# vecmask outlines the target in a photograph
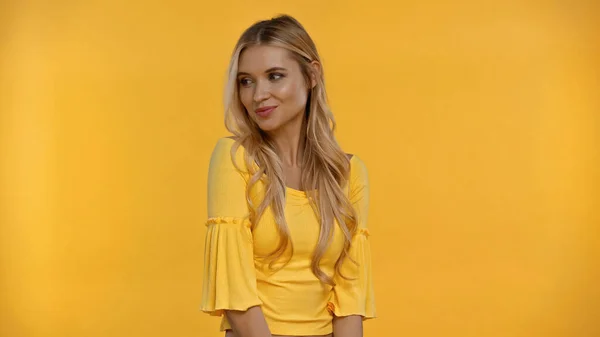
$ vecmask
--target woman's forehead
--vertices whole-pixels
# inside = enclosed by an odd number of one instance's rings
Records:
[[[284,68],[291,70],[297,65],[295,60],[291,57],[290,53],[287,49],[277,46],[262,45],[258,46],[252,46],[243,50],[239,58],[238,71],[246,73],[261,73],[275,67]]]

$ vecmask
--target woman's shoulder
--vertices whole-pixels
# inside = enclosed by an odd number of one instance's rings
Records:
[[[216,143],[214,146],[214,150],[223,151],[230,151],[233,146],[236,142],[236,139],[232,136],[228,136],[226,137],[222,137],[217,139]],[[243,147],[240,143],[238,150],[243,150]]]
[[[363,185],[368,184],[368,173],[367,168],[363,160],[356,154],[346,153],[350,162],[350,179],[351,185]]]
[[[213,148],[211,156],[211,162],[218,165],[224,165],[229,166],[233,164],[231,153],[233,147],[235,143],[235,139],[232,137],[220,137],[216,142]],[[241,145],[236,149],[235,160],[238,165],[242,164],[244,161],[243,147]]]
[[[235,138],[232,136],[228,136],[226,137],[221,137],[217,139],[216,144],[217,147],[221,147],[225,148],[227,147],[231,148],[231,147],[235,142]]]
[[[233,144],[233,140],[227,137],[222,137],[218,139],[217,139],[213,146],[212,153],[212,157],[219,156],[221,156],[227,153],[229,153]]]
[[[351,169],[360,170],[366,169],[366,167],[364,161],[357,155],[353,153],[346,153],[346,155],[349,161],[350,161],[350,165]]]

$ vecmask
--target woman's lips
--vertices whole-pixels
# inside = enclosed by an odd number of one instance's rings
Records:
[[[270,115],[272,111],[273,111],[278,107],[276,106],[266,106],[268,107],[263,107],[255,110],[255,113],[259,116],[263,118],[264,118]]]

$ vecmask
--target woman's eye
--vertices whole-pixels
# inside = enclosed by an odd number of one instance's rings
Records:
[[[271,80],[278,80],[284,77],[284,75],[280,73],[271,73],[269,76]]]
[[[243,78],[239,80],[239,83],[243,86],[247,86],[251,84],[251,80],[247,78]]]

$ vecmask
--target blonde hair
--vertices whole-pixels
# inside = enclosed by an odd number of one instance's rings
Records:
[[[344,235],[344,248],[335,265],[335,272],[346,278],[340,271],[342,263],[348,256],[351,240],[356,231],[356,213],[344,190],[349,181],[350,161],[337,142],[334,136],[336,123],[327,103],[323,72],[314,73],[310,66],[313,61],[321,62],[314,43],[302,25],[291,16],[283,15],[271,19],[257,22],[248,28],[241,36],[236,45],[230,61],[228,79],[225,92],[225,126],[234,136],[235,143],[231,153],[233,160],[239,145],[244,147],[246,168],[250,176],[246,191],[246,199],[250,206],[250,217],[253,228],[270,205],[281,238],[278,246],[273,253],[266,257],[269,261],[269,267],[285,253],[289,245],[293,254],[293,249],[290,234],[284,214],[286,186],[281,161],[276,152],[274,144],[250,117],[240,101],[237,77],[239,57],[243,50],[249,46],[264,45],[278,46],[287,49],[300,66],[309,91],[303,124],[305,128],[304,148],[302,162],[301,183],[309,198],[309,202],[320,220],[320,232],[318,242],[311,261],[312,272],[321,282],[334,285],[333,278],[322,271],[319,264],[333,238],[335,219]],[[250,197],[251,188],[260,181],[266,184],[265,195],[260,205],[254,205]],[[310,89],[311,75],[316,79],[316,85]]]

